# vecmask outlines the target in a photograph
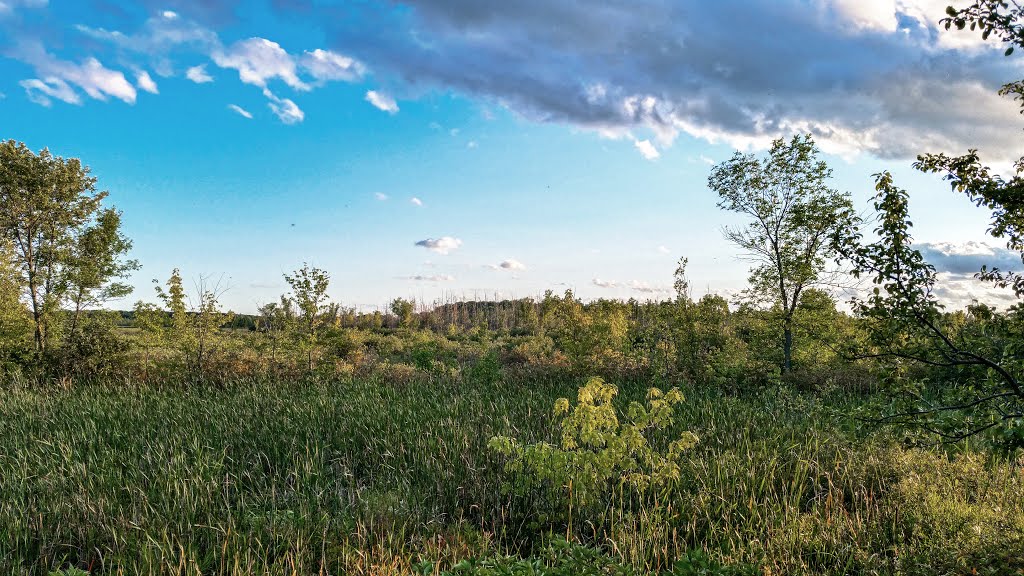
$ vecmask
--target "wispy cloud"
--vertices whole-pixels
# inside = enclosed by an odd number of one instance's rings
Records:
[[[59,59],[46,52],[40,43],[33,41],[19,45],[14,53],[23,61],[33,66],[40,78],[27,79],[19,82],[31,100],[48,107],[52,98],[73,104],[81,104],[81,98],[74,88],[80,89],[93,99],[104,100],[113,97],[133,105],[137,96],[136,88],[127,80],[122,72],[106,68],[97,58],[87,57],[80,64]]]
[[[351,82],[361,79],[365,72],[365,66],[357,60],[345,55],[322,49],[317,49],[312,51],[308,51],[301,57],[300,62],[303,68],[307,71],[317,80],[321,82],[330,81],[344,81]]]
[[[372,90],[369,90],[365,96],[365,100],[378,109],[393,115],[398,112],[399,108],[395,100],[387,94]]]
[[[291,99],[278,97],[268,89],[263,90],[263,95],[269,99],[268,106],[275,115],[285,124],[295,124],[303,121],[305,116],[303,111]]]
[[[627,282],[621,282],[605,280],[598,278],[593,278],[592,283],[595,287],[610,289],[624,289],[644,294],[668,294],[672,292],[671,288],[659,286],[653,286],[645,282],[634,280]]]
[[[416,242],[415,245],[445,255],[459,248],[463,242],[460,239],[448,236],[436,238],[430,238],[422,240]]]
[[[247,119],[252,119],[253,115],[248,111],[241,107],[235,104],[229,104],[228,108],[233,111]]]
[[[375,199],[379,201],[385,201],[389,199],[388,195],[381,192],[376,192],[374,195]]]
[[[422,282],[451,282],[456,280],[455,276],[444,274],[439,275],[416,275],[404,277],[403,278],[408,280]]]
[[[423,202],[420,198],[416,197],[413,197],[410,199],[410,203],[416,206],[423,206]]]
[[[206,69],[206,64],[200,64],[187,69],[185,75],[187,79],[199,84],[213,82],[213,78],[209,74]]]
[[[127,33],[79,25],[77,30],[93,38],[110,42],[125,50],[146,56],[153,60],[156,71],[164,75],[172,75],[172,54],[181,51],[207,56],[218,67],[236,71],[241,82],[258,87],[267,99],[269,108],[283,123],[294,124],[304,120],[304,114],[296,102],[271,90],[271,82],[279,82],[298,92],[306,92],[331,81],[356,81],[362,78],[367,68],[353,57],[328,50],[316,49],[298,55],[292,54],[275,41],[260,37],[253,37],[225,45],[215,31],[170,11],[165,11],[145,21],[139,32]],[[47,79],[30,83],[38,101],[65,94],[60,85]],[[195,83],[206,83],[214,81],[204,63],[187,68],[185,77]],[[147,86],[140,81],[139,88],[147,91]]]
[[[657,251],[662,254],[671,254],[671,249],[663,245],[659,245],[657,248]]]

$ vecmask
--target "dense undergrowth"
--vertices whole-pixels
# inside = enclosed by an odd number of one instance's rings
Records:
[[[552,408],[559,397],[573,396],[585,379],[504,371],[499,378],[442,376],[414,369],[407,377],[312,378],[300,382],[257,379],[206,386],[108,384],[67,387],[6,384],[0,408],[0,573],[33,573],[77,569],[94,573],[371,574],[414,573],[493,574],[715,574],[893,574],[1020,573],[1024,565],[1024,481],[1019,462],[1003,460],[967,443],[942,451],[911,447],[901,432],[862,426],[851,416],[865,399],[842,390],[812,395],[777,386],[735,394],[715,388],[686,386],[665,440],[691,430],[701,440],[679,458],[679,480],[652,499],[614,490],[594,506],[567,510],[564,489],[507,471],[503,457],[487,447],[492,436],[510,436],[521,442],[559,442]],[[648,382],[622,380],[615,402],[620,411],[647,396]]]

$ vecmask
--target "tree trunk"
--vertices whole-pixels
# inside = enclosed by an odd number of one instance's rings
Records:
[[[792,347],[793,343],[792,320],[788,315],[784,320],[784,325],[783,329],[784,335],[784,345],[783,350],[784,354],[784,358],[782,370],[785,375],[792,371]]]

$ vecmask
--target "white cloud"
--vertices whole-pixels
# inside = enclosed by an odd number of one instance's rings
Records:
[[[361,47],[360,57],[415,86],[429,86],[500,104],[527,120],[571,125],[615,138],[629,138],[647,158],[664,151],[679,133],[738,148],[766,147],[774,138],[810,131],[823,150],[850,157],[865,152],[881,158],[912,158],[924,151],[960,153],[973,146],[995,161],[1017,158],[1021,122],[1012,103],[995,95],[1001,84],[1019,77],[1019,60],[999,58],[997,41],[976,52],[962,47],[979,41],[979,32],[942,31],[938,23],[949,0],[750,0],[744,3],[742,20],[731,3],[652,0],[604,3],[597,9],[589,3],[476,2],[473,10],[457,10],[451,1],[414,2],[406,10],[368,9],[365,19],[332,22],[333,38],[364,37],[367,26],[395,31]],[[743,49],[733,48],[736,37],[745,39]]]
[[[0,17],[13,12],[15,7],[22,6],[29,8],[45,8],[48,4],[48,0],[0,0]]]
[[[365,96],[365,100],[375,107],[390,114],[394,114],[399,111],[399,107],[393,98],[387,94],[372,90],[369,90]]]
[[[365,73],[365,66],[359,61],[347,56],[330,51],[317,49],[311,52],[307,51],[300,60],[301,66],[319,81],[333,81],[337,80],[353,82],[360,79]]]
[[[412,197],[409,202],[416,206],[423,206],[423,202],[420,198],[416,197]]]
[[[448,236],[444,236],[439,238],[430,238],[416,242],[415,245],[441,254],[446,255],[460,247],[462,243],[460,239]]]
[[[92,98],[105,101],[111,96],[130,104],[135,102],[137,93],[135,88],[125,77],[123,73],[106,68],[98,59],[90,57],[77,64],[59,59],[47,53],[41,44],[37,43],[22,44],[15,53],[23,61],[33,66],[36,72],[41,78],[28,79],[19,83],[32,101],[46,106],[50,105],[50,97],[78,105],[81,101],[72,86],[76,86]]]
[[[388,195],[381,192],[376,192],[374,195],[377,200],[380,201],[385,201],[389,199]]]
[[[18,83],[26,90],[26,94],[30,101],[48,107],[52,104],[51,97],[58,99],[71,104],[80,104],[81,100],[77,93],[64,81],[58,78],[49,78],[45,81],[37,79],[22,80]]]
[[[467,144],[467,148],[473,149],[478,147],[478,143],[475,141],[469,141]]]
[[[236,42],[227,48],[215,50],[210,56],[219,67],[237,70],[242,82],[266,89],[268,80],[279,79],[289,86],[297,90],[307,91],[311,87],[298,77],[295,60],[277,43],[263,38],[256,37]]]
[[[264,88],[263,95],[269,99],[268,106],[275,115],[280,119],[282,123],[290,125],[302,122],[304,119],[304,112],[291,99],[278,97],[268,89]]]
[[[659,245],[657,249],[659,253],[664,254],[670,254],[671,250],[667,247],[663,245]]]
[[[526,266],[521,262],[515,259],[507,259],[496,265],[487,265],[487,267],[496,270],[525,270]]]
[[[159,63],[158,70],[171,68],[168,58],[171,52],[181,47],[189,47],[206,55],[221,45],[217,34],[208,28],[186,19],[171,11],[165,11],[146,20],[139,32],[132,34],[81,25],[74,26],[78,31],[96,39],[110,42],[122,48],[135,52],[145,54],[156,59]]]
[[[136,73],[136,86],[141,90],[154,94],[160,93],[157,86],[147,71],[141,70]]]
[[[924,258],[940,272],[947,272],[972,275],[980,270],[982,266],[986,266],[990,269],[994,267],[1004,271],[1021,271],[1024,267],[1020,254],[1001,247],[992,246],[986,243],[970,241],[961,243],[944,242],[916,244],[912,247],[921,252]]]
[[[633,280],[628,283],[628,287],[633,291],[646,294],[665,294],[670,293],[673,291],[666,287],[653,286],[645,282]]]
[[[627,289],[636,292],[646,294],[667,294],[672,292],[671,288],[663,287],[653,286],[645,282],[634,280],[625,283],[613,281],[603,280],[599,278],[594,278],[591,283],[597,287],[608,289]]]
[[[198,84],[213,82],[213,79],[206,70],[206,64],[201,64],[196,66],[191,67],[186,70],[186,78]]]
[[[404,278],[412,281],[429,282],[450,282],[456,280],[454,276],[445,274],[439,275],[415,275],[406,277]]]
[[[712,167],[715,163],[713,159],[702,154],[700,154],[698,158],[702,162],[708,165],[712,165]]]
[[[634,140],[634,145],[644,158],[648,160],[655,160],[661,156],[659,152],[650,141],[645,139],[646,140]]]
[[[895,0],[832,0],[831,4],[837,14],[852,26],[854,30],[871,30],[885,32],[896,31],[898,23]]]
[[[249,112],[243,108],[235,104],[229,104],[228,108],[233,111],[247,119],[252,119],[253,115]]]
[[[936,277],[936,286],[933,292],[939,301],[951,310],[961,310],[974,302],[980,302],[1004,309],[1009,306],[1020,302],[1010,288],[998,288],[989,283],[983,282],[974,278],[972,274],[961,274],[950,272],[939,272]]]

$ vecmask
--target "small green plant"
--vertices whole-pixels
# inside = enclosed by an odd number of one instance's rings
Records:
[[[51,571],[48,576],[89,576],[90,572],[74,567],[69,567],[67,568]]]
[[[544,442],[524,446],[511,437],[497,436],[489,440],[490,449],[506,457],[506,471],[516,475],[525,473],[543,482],[566,489],[570,498],[582,505],[593,504],[612,489],[626,487],[641,495],[671,486],[680,476],[680,459],[683,453],[699,441],[689,430],[660,448],[652,440],[672,424],[674,407],[683,401],[683,394],[675,387],[666,393],[654,387],[648,391],[646,407],[638,402],[631,402],[626,413],[627,423],[621,423],[612,401],[619,390],[596,376],[579,389],[577,406],[571,408],[569,399],[561,398],[554,403],[554,416],[560,418],[561,441],[559,446]]]

